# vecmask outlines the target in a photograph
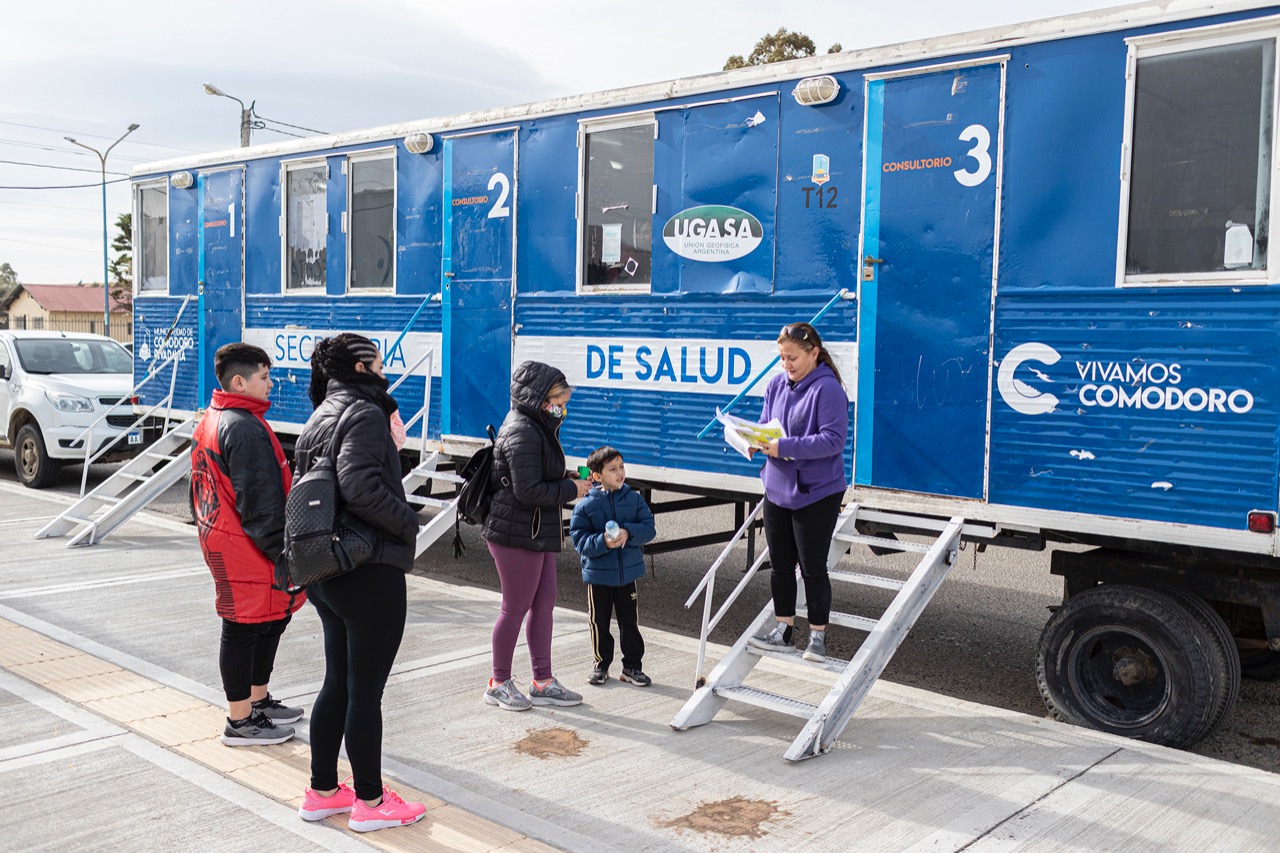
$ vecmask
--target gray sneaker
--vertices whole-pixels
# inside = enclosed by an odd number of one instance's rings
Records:
[[[529,700],[533,705],[548,705],[571,706],[580,704],[583,700],[582,695],[565,688],[557,679],[553,678],[545,687],[539,688],[536,683],[532,683],[530,687]]]
[[[252,712],[261,713],[276,723],[291,723],[300,720],[304,715],[305,711],[303,707],[295,706],[288,706],[276,700],[268,693],[265,699],[252,702]]]
[[[260,713],[256,712],[236,726],[229,718],[220,741],[226,746],[266,745],[282,743],[294,737],[295,731],[292,727],[285,725],[276,725],[272,720]]]
[[[794,650],[793,639],[787,635],[793,629],[784,623],[778,622],[773,630],[766,634],[751,636],[748,640],[748,644],[759,649],[777,651],[783,651]]]
[[[505,681],[486,690],[483,697],[485,703],[498,706],[505,710],[520,711],[528,710],[531,706],[531,701],[520,692],[512,677]]]
[[[826,661],[825,644],[825,631],[811,631],[808,645],[803,654],[804,660],[818,662]]]

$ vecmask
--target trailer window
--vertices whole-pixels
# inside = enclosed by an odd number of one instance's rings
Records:
[[[582,256],[582,282],[589,289],[613,289],[639,286],[647,289],[651,281],[654,138],[654,125],[651,119],[640,125],[586,131],[583,156],[583,208],[580,217]]]
[[[285,262],[286,288],[290,290],[323,289],[326,281],[327,239],[327,164],[286,165],[285,242]]]
[[[141,224],[136,231],[137,237],[136,256],[138,260],[137,289],[139,293],[167,292],[168,288],[168,203],[167,184],[163,182],[139,185],[135,198],[136,213],[135,220]]]
[[[1261,39],[1138,56],[1134,99],[1127,232],[1124,265],[1125,280],[1134,283],[1177,278],[1193,281],[1236,280],[1267,268],[1275,63],[1275,40]]]
[[[350,161],[349,290],[390,289],[394,286],[395,216],[394,160],[388,156],[375,159],[354,159]]]

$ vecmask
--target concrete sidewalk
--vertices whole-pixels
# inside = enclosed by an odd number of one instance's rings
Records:
[[[584,615],[557,611],[556,674],[588,698],[582,706],[511,713],[481,704],[497,595],[410,576],[408,627],[384,700],[384,767],[390,784],[429,803],[427,818],[414,827],[356,835],[338,817],[312,826],[295,813],[308,774],[305,717],[297,741],[275,747],[226,749],[217,741],[223,715],[211,584],[191,527],[152,515],[139,516],[98,547],[75,549],[31,536],[67,499],[0,483],[0,776],[5,792],[2,849],[286,850],[772,850],[776,849],[939,850],[1274,850],[1280,831],[1280,776],[880,682],[830,754],[796,765],[781,756],[801,722],[733,703],[710,725],[676,733],[667,725],[691,692],[696,641],[647,628],[645,665],[655,686],[585,685],[591,662]],[[284,636],[271,688],[278,699],[310,707],[323,673],[320,626],[312,608],[304,607]],[[763,661],[753,684],[816,701],[830,686],[823,674]],[[529,666],[522,647],[516,657],[517,674]]]

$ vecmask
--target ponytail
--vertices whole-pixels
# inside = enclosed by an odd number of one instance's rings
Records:
[[[842,387],[844,383],[839,371],[828,349],[823,346],[819,345],[818,363],[827,365],[832,372]]]
[[[326,396],[329,377],[325,365],[331,345],[331,339],[323,338],[315,343],[311,360],[311,375],[308,390],[308,394],[314,408],[318,408]]]

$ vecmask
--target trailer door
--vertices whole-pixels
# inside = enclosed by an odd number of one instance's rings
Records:
[[[1004,57],[942,69],[868,77],[859,336],[859,376],[854,481],[860,485],[975,498],[984,497],[992,305],[997,243],[1004,66]]]
[[[244,168],[238,167],[201,174],[198,193],[200,231],[198,238],[198,303],[200,320],[198,333],[200,358],[197,394],[197,406],[208,405],[216,379],[213,373],[214,354],[222,345],[242,341],[243,323],[244,259]]]
[[[455,436],[482,437],[488,424],[499,425],[509,408],[509,379],[511,372],[512,310],[516,193],[516,133],[514,128],[446,138],[444,144],[442,319],[443,348],[442,433]]]

